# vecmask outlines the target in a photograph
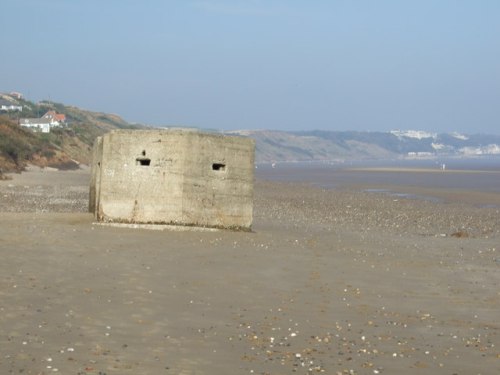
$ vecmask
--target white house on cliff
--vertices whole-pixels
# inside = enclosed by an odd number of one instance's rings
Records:
[[[23,118],[19,120],[19,125],[28,128],[35,132],[49,133],[52,128],[61,126],[65,123],[66,119],[64,114],[58,114],[54,111],[49,111],[40,118]]]

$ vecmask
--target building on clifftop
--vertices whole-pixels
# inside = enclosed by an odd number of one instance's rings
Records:
[[[6,100],[7,99],[0,98],[0,111],[10,112],[13,111],[22,111],[23,108],[22,105]]]
[[[250,229],[253,218],[253,192],[255,143],[252,139],[190,130],[170,129],[157,130],[116,130],[99,137],[94,144],[91,176],[89,209],[95,216],[98,221],[107,222],[153,224],[164,224],[239,229]]]
[[[35,132],[49,133],[51,129],[57,127],[61,127],[65,123],[66,119],[65,114],[59,114],[54,111],[49,111],[40,118],[23,118],[19,119],[19,125],[30,129]]]

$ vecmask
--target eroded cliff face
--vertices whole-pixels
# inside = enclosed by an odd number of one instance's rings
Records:
[[[0,175],[11,172],[19,172],[24,170],[28,164],[44,167],[52,167],[60,169],[76,169],[81,164],[89,165],[91,160],[91,151],[93,142],[97,137],[115,129],[127,129],[144,128],[143,126],[130,124],[117,115],[89,111],[80,109],[76,107],[50,102],[42,102],[36,103],[22,100],[23,108],[22,112],[0,113]],[[48,111],[54,111],[65,116],[66,120],[61,127],[51,128],[50,133],[36,133],[19,126],[19,118],[26,118],[36,117]]]
[[[78,139],[72,140],[75,136],[68,133],[64,134],[60,132],[50,135],[35,133],[20,127],[12,120],[4,117],[0,119],[0,174],[1,178],[5,178],[5,173],[14,173],[23,171],[29,163],[41,167],[51,167],[61,169],[74,169],[78,168],[80,163],[85,163],[89,158],[89,153],[88,146],[82,143],[78,144]],[[65,146],[67,144],[75,144],[80,152]]]

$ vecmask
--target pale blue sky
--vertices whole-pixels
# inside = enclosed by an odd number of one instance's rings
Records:
[[[2,43],[0,59],[0,91],[21,91],[31,100],[48,99],[92,110],[117,113],[129,121],[160,125],[180,125],[219,129],[348,130],[368,130],[415,129],[439,132],[451,131],[500,134],[500,1],[494,0],[344,0],[171,0],[0,0],[0,27]]]

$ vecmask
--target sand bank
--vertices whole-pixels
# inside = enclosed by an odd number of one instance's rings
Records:
[[[458,169],[426,168],[397,167],[360,167],[358,168],[346,168],[346,170],[352,171],[375,172],[384,172],[407,173],[437,173],[460,174],[500,174],[500,171],[490,170],[481,170],[473,169],[475,170],[465,169]]]

